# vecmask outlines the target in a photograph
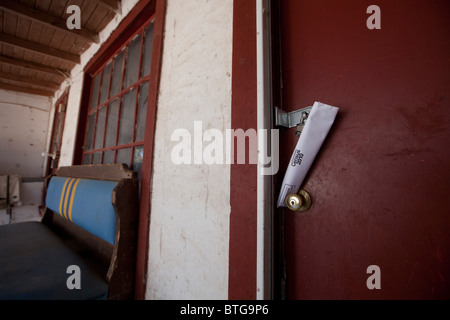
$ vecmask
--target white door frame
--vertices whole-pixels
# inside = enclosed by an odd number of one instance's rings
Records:
[[[278,151],[278,147],[274,149],[272,144],[279,142],[272,139],[273,117],[271,69],[271,19],[270,0],[257,0],[257,6],[256,12],[257,19],[257,111],[258,133],[262,130],[268,130],[270,138],[265,140],[272,143],[263,143],[260,138],[258,141],[258,155],[266,155],[271,154],[274,159],[271,149]],[[273,185],[273,175],[262,175],[263,170],[268,170],[259,160],[258,165],[257,197],[257,283],[256,294],[257,300],[268,300],[273,298],[273,211],[274,206]]]

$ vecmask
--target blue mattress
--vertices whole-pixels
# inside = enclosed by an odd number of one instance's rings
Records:
[[[80,179],[60,177],[52,177],[48,187],[46,199],[46,206],[51,210],[61,215],[61,216],[113,245],[115,244],[116,228],[116,215],[115,210],[112,204],[112,192],[119,182],[109,181]]]
[[[91,300],[106,299],[108,294],[108,286],[103,276],[89,266],[81,256],[70,249],[62,240],[43,224],[38,222],[28,222],[23,223],[0,226],[0,300]],[[81,290],[70,290],[67,286],[67,280],[73,274],[67,273],[67,268],[73,265],[80,267]]]

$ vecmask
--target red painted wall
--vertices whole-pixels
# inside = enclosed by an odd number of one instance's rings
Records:
[[[231,165],[230,195],[231,199],[229,272],[229,300],[256,299],[256,213],[257,191],[257,165]],[[256,80],[257,71],[256,66],[256,1],[250,1],[234,0],[234,7],[232,88],[232,129],[257,129],[257,113]]]

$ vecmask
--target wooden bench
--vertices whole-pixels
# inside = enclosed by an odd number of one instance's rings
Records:
[[[137,228],[139,202],[139,182],[135,173],[122,164],[109,165],[77,166],[59,168],[58,174],[46,180],[46,209],[41,222],[30,222],[0,226],[0,300],[28,300],[133,299],[134,292]],[[81,289],[73,288],[68,284],[76,274],[69,267],[78,266]]]

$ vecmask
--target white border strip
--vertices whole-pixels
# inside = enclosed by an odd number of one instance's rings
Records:
[[[270,226],[266,225],[267,221],[267,212],[271,212],[270,189],[271,178],[262,174],[264,168],[262,162],[258,160],[257,195],[257,247],[256,294],[257,300],[262,300],[267,299],[270,295],[268,288],[270,288],[267,277],[271,267],[267,265],[270,263],[269,251],[267,251],[272,249],[266,247],[266,241]],[[266,10],[265,5],[269,2],[266,0],[257,0],[256,16],[257,28],[257,119],[258,133],[265,129],[270,129],[267,122],[270,118],[268,102],[268,90],[267,86],[269,79],[267,79],[267,41],[268,37],[266,25]],[[258,155],[267,155],[267,145],[258,139]]]

